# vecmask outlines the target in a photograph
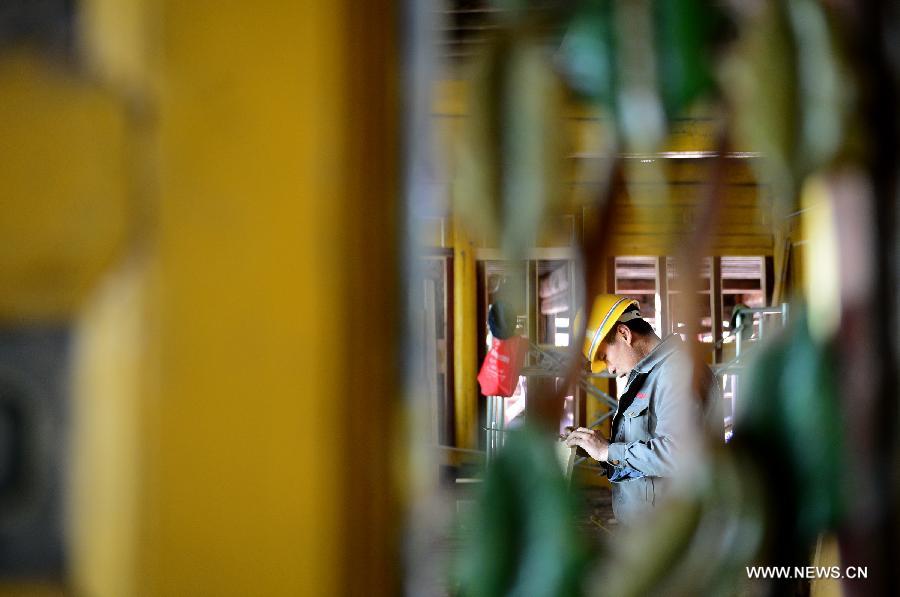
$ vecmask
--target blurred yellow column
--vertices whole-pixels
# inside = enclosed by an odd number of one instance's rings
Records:
[[[153,121],[151,166],[155,172],[155,223],[138,264],[128,265],[98,294],[83,318],[78,388],[85,401],[75,433],[83,454],[75,475],[77,522],[73,538],[76,591],[88,595],[319,595],[396,593],[389,451],[393,397],[398,395],[396,268],[397,172],[395,13],[392,2],[295,3],[267,0],[250,4],[203,1],[148,0],[135,11],[146,48],[118,61],[113,50],[122,38],[109,14],[110,2],[92,1],[98,63],[108,62],[113,80],[128,83],[144,67]],[[105,498],[123,525],[113,530],[87,496]],[[127,449],[133,469],[102,453]],[[104,409],[104,400],[132,402]],[[103,364],[128,367],[113,375]],[[90,535],[104,528],[109,542]],[[85,472],[95,462],[104,472]]]
[[[476,449],[478,445],[478,395],[476,378],[478,371],[478,342],[484,342],[484,338],[477,338],[477,288],[475,246],[458,220],[453,222],[454,272],[454,370],[456,443],[459,448]]]

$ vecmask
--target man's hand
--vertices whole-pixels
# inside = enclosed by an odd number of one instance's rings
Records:
[[[567,446],[572,447],[577,446],[582,448],[593,458],[601,462],[606,462],[608,457],[609,442],[604,439],[599,432],[587,428],[581,427],[570,433],[565,442]]]

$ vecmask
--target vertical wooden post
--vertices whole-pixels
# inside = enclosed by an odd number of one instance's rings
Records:
[[[664,339],[671,331],[671,326],[669,312],[669,294],[667,260],[667,256],[658,256],[656,265],[657,299],[657,316],[659,320],[660,334]]]
[[[722,265],[720,256],[713,256],[711,259],[710,301],[711,313],[711,326],[714,349],[714,363],[721,363],[723,351],[720,343],[723,335],[723,326],[722,321],[723,317],[722,296]]]
[[[454,306],[454,408],[456,431],[456,445],[461,448],[474,449],[478,446],[477,429],[478,423],[478,394],[476,384],[478,361],[478,342],[484,340],[477,338],[477,290],[475,248],[459,223],[455,221],[453,226]]]

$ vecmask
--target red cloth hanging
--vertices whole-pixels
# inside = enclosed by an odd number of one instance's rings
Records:
[[[483,395],[508,397],[514,393],[517,386],[521,369],[524,365],[529,345],[527,338],[520,336],[513,336],[505,340],[493,338],[492,345],[485,359],[477,378]]]

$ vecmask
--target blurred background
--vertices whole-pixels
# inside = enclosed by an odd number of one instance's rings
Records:
[[[898,431],[898,106],[900,11],[894,2],[825,0],[449,0],[341,2],[114,0],[5,0],[0,6],[0,235],[0,595],[596,595],[891,595],[900,558],[900,435]],[[582,454],[570,469],[558,465],[552,441],[570,425],[606,432],[621,389],[608,375],[588,373],[580,356],[587,306],[601,292],[633,297],[658,335],[681,334],[697,363],[710,365],[722,390],[725,437],[710,437],[683,496],[646,525],[621,530],[611,516],[608,482]],[[483,396],[476,378],[489,349],[489,307],[502,299],[528,352],[512,397]],[[865,578],[749,579],[747,565],[865,569]]]

